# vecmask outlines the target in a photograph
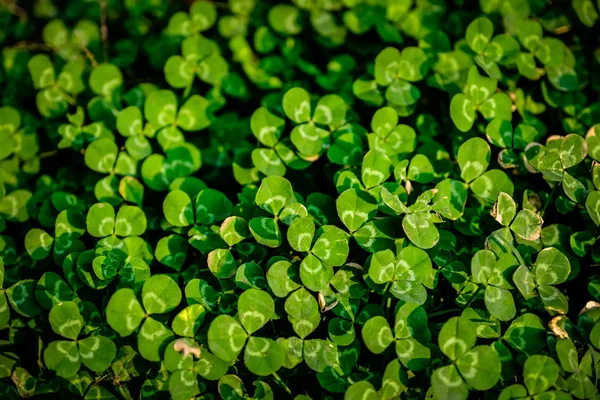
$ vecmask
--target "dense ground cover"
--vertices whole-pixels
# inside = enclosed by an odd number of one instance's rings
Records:
[[[600,3],[595,0],[554,1],[530,0],[303,0],[285,1],[37,0],[31,4],[6,0],[0,3],[0,388],[1,399],[36,396],[96,399],[427,399],[597,399],[600,370],[600,229]]]

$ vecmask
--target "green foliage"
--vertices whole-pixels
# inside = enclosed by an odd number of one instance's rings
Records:
[[[0,382],[0,398],[172,399],[407,399],[599,399],[600,375],[600,146],[600,50],[598,46],[600,5],[597,1],[482,0],[475,2],[437,0],[145,1],[0,1]]]

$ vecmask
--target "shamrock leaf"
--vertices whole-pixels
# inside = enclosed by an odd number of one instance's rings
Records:
[[[476,344],[475,327],[470,320],[459,317],[452,317],[443,326],[438,337],[439,345],[442,352],[452,360],[452,364],[436,369],[431,378],[432,389],[437,396],[467,399],[470,389],[481,390],[488,390],[496,384],[500,377],[501,366],[499,357],[492,347],[483,345],[472,347]]]
[[[251,131],[260,143],[268,147],[254,149],[251,154],[252,163],[259,171],[268,176],[283,176],[286,172],[286,165],[294,169],[302,169],[308,166],[309,162],[299,158],[292,149],[288,138],[280,139],[285,125],[285,120],[269,112],[264,106],[253,112],[250,122]]]
[[[151,144],[149,138],[155,137],[156,131],[155,127],[150,123],[144,124],[142,112],[138,106],[129,106],[119,112],[116,121],[116,125],[117,129],[122,136],[127,137],[125,147],[128,153],[136,160],[141,160],[149,156],[152,152]]]
[[[86,224],[88,233],[93,236],[100,238],[112,235],[124,237],[129,236],[137,236],[141,235],[145,232],[147,225],[147,221],[145,215],[141,209],[136,206],[122,205],[115,216],[114,208],[109,203],[96,203],[90,209],[86,217]]]
[[[32,78],[34,88],[39,90],[36,96],[36,105],[41,115],[47,118],[53,118],[64,114],[67,110],[70,103],[73,104],[72,95],[80,93],[86,88],[82,80],[82,76],[84,69],[84,64],[78,61],[72,61],[64,65],[63,69],[57,77],[53,63],[47,55],[43,54],[37,54],[28,61],[27,66]]]
[[[368,193],[362,190],[348,189],[339,196],[336,202],[337,211],[341,221],[347,227],[350,232],[354,232],[375,216],[378,207],[374,198]]]
[[[247,368],[253,373],[260,376],[265,376],[274,373],[282,366],[284,355],[280,345],[272,339],[251,336],[249,332],[234,318],[226,315],[221,315],[213,320],[208,331],[208,344],[212,353],[224,361],[234,361],[245,346],[244,361]],[[274,313],[274,305],[268,294],[259,290],[251,289],[247,296],[238,300],[238,311],[243,324],[251,330],[258,329],[268,322]],[[257,301],[256,305],[252,301]]]
[[[391,103],[398,106],[411,106],[419,100],[421,94],[418,88],[410,83],[423,80],[429,68],[429,63],[427,57],[422,49],[418,47],[406,47],[401,52],[395,48],[389,47],[381,51],[375,59],[375,78],[378,84],[382,86],[387,86],[385,97]]]
[[[506,94],[500,92],[496,94],[497,82],[495,79],[482,77],[478,72],[477,67],[474,66],[469,70],[467,82],[462,93],[456,94],[452,99],[450,106],[450,112],[452,120],[458,129],[463,132],[469,131],[475,122],[476,114],[478,110],[487,120],[498,118],[510,121],[512,117],[511,100]]]
[[[426,346],[432,337],[427,326],[427,316],[424,309],[416,304],[406,303],[398,308],[394,330],[392,331],[386,319],[381,316],[377,316],[370,319],[366,322],[363,328],[362,333],[365,344],[370,351],[377,354],[382,353],[392,342],[396,341],[396,353],[403,366],[410,370],[419,371],[423,369],[428,365],[431,355],[430,349]]]
[[[106,313],[108,324],[122,337],[129,336],[141,326],[137,335],[139,353],[146,359],[152,361],[160,360],[161,354],[167,341],[173,338],[173,332],[156,319],[150,316],[154,314],[162,314],[167,313],[177,307],[181,301],[181,291],[175,281],[167,275],[155,275],[145,281],[142,290],[142,307],[133,290],[126,288],[120,289],[112,295],[107,305]]]
[[[229,68],[227,62],[220,54],[219,47],[212,41],[199,34],[195,34],[185,38],[182,43],[182,56],[176,55],[169,58],[164,67],[165,78],[171,87],[176,88],[185,88],[189,91],[196,75],[203,82],[216,86],[221,85],[223,79],[227,76]],[[198,16],[202,14],[195,14]]]
[[[112,140],[114,139],[112,134],[106,127],[103,122],[93,122],[87,125],[84,125],[84,110],[79,106],[74,114],[66,114],[70,124],[60,125],[58,131],[62,138],[58,145],[59,148],[67,148],[71,147],[75,150],[80,150],[87,144],[99,139],[107,139]]]
[[[516,314],[516,306],[511,292],[512,286],[505,277],[507,271],[514,270],[517,265],[516,260],[509,254],[504,254],[497,260],[493,252],[489,250],[479,250],[473,257],[471,261],[471,271],[474,282],[485,286],[484,298],[486,307],[490,314],[502,321],[508,321],[513,319]]]
[[[298,150],[300,156],[306,159],[319,156],[329,142],[331,133],[329,130],[319,127],[324,126],[330,129],[334,129],[345,121],[346,111],[344,102],[338,95],[328,95],[321,98],[317,103],[316,108],[312,111],[310,96],[306,90],[296,87],[286,92],[282,100],[282,107],[287,117],[297,124],[293,129],[290,135],[291,141]]]
[[[94,68],[89,78],[89,86],[96,95],[107,97],[111,97],[114,91],[122,85],[123,81],[122,73],[120,71],[115,65],[109,64],[102,64]]]
[[[68,301],[56,304],[50,311],[49,320],[54,332],[72,341],[66,341],[62,340],[51,342],[44,351],[44,361],[49,369],[56,371],[57,375],[67,379],[77,373],[82,363],[93,372],[102,372],[108,369],[116,355],[116,345],[109,339],[100,335],[93,335],[81,340],[77,340],[84,323],[78,307],[74,302]]]
[[[426,288],[432,289],[434,285],[435,272],[432,268],[431,260],[425,251],[413,246],[408,246],[399,251],[397,259],[391,250],[385,250],[374,253],[368,260],[369,270],[369,277],[377,284],[391,283],[390,293],[396,297],[409,303],[423,304],[427,298],[427,293]]]
[[[144,104],[144,114],[146,119],[157,132],[156,137],[159,143],[164,150],[173,149],[185,142],[184,136],[181,130],[188,131],[199,131],[209,126],[210,122],[207,112],[209,102],[204,97],[197,95],[193,95],[187,99],[185,103],[178,109],[177,98],[173,92],[168,90],[158,90],[149,94]]]
[[[586,351],[580,362],[579,360],[577,350],[574,344],[570,339],[565,338],[557,340],[556,347],[557,356],[561,366],[565,371],[572,374],[567,379],[568,391],[576,397],[581,398],[594,396],[598,390],[592,381],[589,370],[587,366],[588,361],[591,357],[590,350]],[[552,369],[553,367],[545,368],[546,372]]]
[[[486,171],[489,165],[491,152],[488,144],[483,139],[477,138],[471,138],[460,146],[457,159],[461,172],[461,178],[468,183],[472,181]]]
[[[286,179],[276,176],[271,176],[263,179],[259,188],[256,194],[255,201],[257,205],[266,211],[272,214],[275,218],[261,217],[253,218],[249,223],[250,231],[255,239],[260,243],[272,247],[278,247],[281,242],[281,233],[278,226],[277,217],[283,214],[285,207],[290,206],[296,202],[291,185]]]
[[[514,395],[521,392],[525,395],[536,396],[546,393],[553,397],[559,396],[565,393],[558,391],[548,391],[555,383],[559,374],[559,365],[551,358],[544,355],[531,355],[525,362],[523,369],[525,388],[521,385],[517,384],[508,387],[501,393],[501,398],[515,398]]]
[[[555,286],[565,281],[568,277],[571,271],[571,267],[569,261],[564,254],[555,248],[549,247],[540,252],[531,271],[524,266],[520,266],[513,276],[513,280],[518,288],[524,296],[528,298],[532,296],[536,289],[541,300],[547,309],[566,312],[568,309],[568,303],[565,297]]]
[[[348,237],[346,233],[337,227],[328,225],[323,225],[316,233],[314,242],[308,254],[302,261],[300,265],[300,278],[302,282],[309,290],[318,291],[322,290],[327,287],[333,277],[333,266],[340,266],[345,263],[349,253]]]
[[[180,11],[173,14],[169,20],[167,28],[168,33],[172,35],[177,35],[186,36],[205,31],[211,28],[215,23],[217,19],[217,11],[215,5],[209,2],[199,1],[192,4],[188,13]]]

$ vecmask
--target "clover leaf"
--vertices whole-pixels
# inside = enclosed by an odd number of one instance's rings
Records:
[[[418,88],[410,83],[423,80],[429,68],[429,63],[427,57],[422,49],[418,47],[406,47],[400,52],[397,48],[388,47],[379,53],[375,60],[375,78],[378,84],[382,86],[387,86],[385,97],[391,103],[398,106],[408,106],[412,105],[419,100],[421,94]]]
[[[543,37],[542,26],[536,21],[528,20],[519,26],[517,36],[522,45],[527,51],[521,52],[516,59],[516,63],[520,74],[528,79],[535,80],[539,79],[545,72],[550,82],[557,89],[563,91],[575,90],[578,85],[578,77],[574,67],[573,59],[569,55],[570,51],[563,42],[555,38],[549,37]],[[538,68],[536,59],[542,64],[542,68]]]
[[[248,399],[309,398],[386,399],[413,398],[460,399],[484,397],[506,399],[595,398],[600,330],[600,281],[594,267],[600,262],[600,115],[597,36],[599,8],[594,0],[562,2],[484,0],[467,2],[331,0],[281,2],[193,0],[186,5],[157,1],[83,2],[67,1],[6,2],[0,13],[0,301],[0,398],[41,396],[75,398],[151,397]]]
[[[297,149],[302,158],[309,158],[317,156],[321,154],[324,148],[329,142],[329,138],[331,134],[329,130],[319,127],[323,126],[334,129],[341,124],[345,120],[346,110],[343,99],[336,95],[328,95],[323,97],[318,101],[314,111],[312,109],[310,96],[308,92],[301,88],[293,88],[284,94],[282,101],[282,106],[285,113],[288,118],[297,124],[292,130],[290,137],[291,141]]]
[[[185,103],[178,108],[177,98],[173,92],[168,90],[158,90],[149,94],[144,104],[144,114],[146,119],[157,131],[156,137],[159,143],[164,150],[172,149],[181,144],[185,141],[182,133],[180,129],[187,131],[198,131],[210,126],[210,120],[206,113],[210,102],[200,95],[193,95],[187,99]]]
[[[186,36],[205,31],[211,28],[215,23],[217,19],[217,11],[215,5],[209,2],[199,1],[194,3],[190,6],[189,13],[181,12],[174,13],[169,20],[167,28],[168,33],[172,35],[177,35]]]
[[[565,296],[554,286],[566,281],[571,271],[571,266],[567,257],[556,248],[550,247],[540,251],[531,272],[526,266],[522,265],[516,270],[513,276],[513,281],[523,296],[530,298],[536,290],[544,306],[549,310],[554,310],[560,312],[566,312],[568,309],[568,303]]]
[[[117,129],[122,136],[127,137],[125,144],[126,151],[136,160],[141,160],[150,155],[152,151],[149,139],[154,137],[156,133],[154,126],[149,123],[143,124],[142,112],[138,106],[129,106],[119,112],[116,122]]]
[[[101,335],[94,335],[83,339],[77,340],[84,323],[78,307],[74,302],[70,301],[56,304],[50,311],[49,318],[53,332],[73,341],[66,341],[62,340],[51,342],[44,351],[44,361],[49,369],[56,371],[57,375],[66,378],[72,377],[79,371],[81,364],[95,372],[102,372],[108,369],[116,355],[116,345],[108,338]]]
[[[467,28],[466,33],[466,37],[467,43],[472,51],[476,53],[475,62],[492,78],[499,79],[502,75],[498,64],[506,65],[514,61],[519,51],[519,44],[511,35],[498,35],[493,38],[494,27],[491,21],[485,17],[479,17],[471,22]]]
[[[546,393],[554,397],[564,395],[564,392],[558,391],[549,391],[548,389],[554,385],[558,377],[559,371],[559,366],[552,358],[542,355],[531,355],[525,362],[523,369],[525,387],[519,384],[517,384],[507,387],[502,393],[500,397],[506,399],[517,398],[524,395],[534,396]]]
[[[453,317],[446,322],[442,328],[438,338],[440,349],[451,360],[452,364],[436,369],[432,376],[432,387],[437,396],[447,397],[451,396],[458,398],[467,399],[470,389],[479,390],[488,390],[494,386],[500,377],[501,364],[499,356],[492,347],[484,345],[474,346],[476,341],[474,324],[470,320],[460,317]]]
[[[387,321],[384,317],[378,316],[369,319],[365,324],[362,331],[363,339],[368,349],[377,354],[382,353],[391,343],[395,341],[396,352],[397,356],[404,367],[410,370],[419,371],[425,368],[429,363],[431,355],[431,350],[426,346],[432,337],[427,326],[427,315],[422,307],[415,304],[406,303],[399,307],[396,316],[396,320],[393,333]]]
[[[269,112],[265,107],[261,107],[253,113],[250,121],[250,125],[252,132],[259,142],[269,148],[257,148],[252,151],[251,156],[253,165],[261,172],[268,176],[283,176],[286,172],[286,165],[294,169],[302,169],[308,167],[308,162],[299,158],[291,148],[291,143],[285,138],[280,140],[284,127],[286,121]]]
[[[245,346],[244,361],[247,368],[257,375],[262,376],[270,375],[278,370],[283,362],[283,352],[279,344],[271,339],[251,336],[253,332],[267,323],[274,313],[272,300],[268,294],[256,289],[251,289],[247,296],[238,300],[238,311],[243,327],[235,318],[225,315],[221,315],[214,319],[210,326],[208,333],[208,339],[209,347],[215,355],[225,361],[234,361]]]
[[[75,150],[81,150],[86,145],[98,139],[113,139],[113,135],[106,127],[103,122],[93,122],[84,126],[84,110],[79,106],[74,114],[68,114],[67,117],[69,121],[69,124],[64,124],[59,127],[59,133],[62,138],[58,145],[59,148],[67,148],[71,147]]]
[[[489,250],[479,250],[473,257],[471,261],[471,271],[474,282],[485,286],[484,298],[486,307],[490,314],[502,321],[508,321],[513,319],[516,314],[516,308],[513,296],[510,290],[514,288],[505,277],[506,272],[516,267],[517,263],[515,259],[509,254],[504,254],[497,260],[493,252]]]
[[[162,314],[167,313],[179,305],[182,295],[177,283],[167,275],[154,275],[145,282],[142,288],[142,305],[138,300],[134,291],[128,288],[120,289],[113,294],[108,302],[106,311],[108,324],[122,337],[129,336],[141,326],[137,334],[138,346],[141,355],[146,359],[152,361],[160,360],[165,343],[173,338],[173,332],[161,322],[150,315],[155,314]]]
[[[196,75],[201,80],[212,85],[220,85],[228,73],[228,65],[226,61],[220,54],[219,47],[212,41],[199,34],[185,37],[182,43],[182,56],[176,55],[169,58],[164,67],[165,78],[171,87],[176,88],[190,88]],[[204,2],[199,2],[195,4],[201,4]]]
[[[374,253],[369,260],[369,277],[377,284],[391,283],[390,293],[399,299],[410,303],[423,304],[427,297],[426,287],[432,289],[434,285],[435,272],[432,268],[431,260],[425,251],[413,246],[407,246],[398,252],[397,258],[391,250],[385,250]]]
[[[499,118],[510,121],[512,117],[511,100],[507,95],[501,92],[495,94],[498,82],[495,79],[483,77],[478,72],[477,67],[473,66],[469,71],[467,81],[462,93],[456,94],[452,99],[450,106],[450,112],[452,120],[458,129],[463,132],[469,131],[472,127],[476,118],[476,111],[478,111],[488,120],[495,118]]]
[[[253,218],[249,223],[250,231],[255,239],[260,243],[270,247],[278,247],[281,242],[281,233],[278,226],[277,217],[282,216],[287,206],[290,206],[296,202],[291,185],[286,179],[276,176],[271,176],[263,179],[259,188],[256,194],[255,201],[258,206],[274,216],[274,218],[264,217]]]
[[[381,151],[392,159],[414,151],[416,147],[416,134],[414,130],[411,126],[404,124],[398,124],[398,115],[395,109],[391,107],[384,107],[377,110],[373,116],[371,123],[371,128],[374,134],[369,134],[369,143],[371,148]]]
[[[577,350],[574,344],[570,339],[565,338],[557,340],[556,345],[556,350],[558,359],[563,370],[571,374],[567,379],[567,384],[568,390],[574,397],[582,398],[594,396],[598,391],[591,379],[589,368],[587,367],[591,354],[588,349],[580,361],[578,355]]]
[[[47,55],[39,54],[31,58],[27,64],[35,89],[41,90],[36,94],[36,104],[39,111],[43,116],[50,118],[62,115],[67,111],[69,105],[72,101],[71,96],[81,92],[86,88],[81,78],[85,67],[81,62],[73,61],[68,63],[63,67],[61,72],[56,76],[55,68],[53,63]]]

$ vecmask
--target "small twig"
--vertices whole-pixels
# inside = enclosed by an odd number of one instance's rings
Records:
[[[16,45],[12,48],[26,50],[39,51],[43,51],[54,52],[55,50],[54,48],[45,44],[31,42],[21,41],[16,43]]]
[[[57,155],[59,151],[57,150],[53,150],[51,151],[45,152],[40,154],[39,157],[41,159],[52,157]]]
[[[17,5],[15,1],[11,0],[0,0],[0,5],[4,6],[10,13],[16,16],[22,21],[26,21],[28,18],[27,12],[22,8]]]
[[[98,64],[94,56],[83,42],[76,31],[74,31],[74,35],[79,45],[80,45],[86,56],[90,61],[93,67],[95,68],[99,65]]]
[[[571,26],[567,25],[563,25],[555,29],[554,32],[555,34],[560,35],[566,33],[567,33],[571,30]]]
[[[108,31],[106,23],[106,0],[99,0],[100,13],[101,25],[101,35],[103,50],[103,61],[106,62],[108,61]]]
[[[226,2],[209,1],[218,8],[227,9],[229,8],[229,4]]]

